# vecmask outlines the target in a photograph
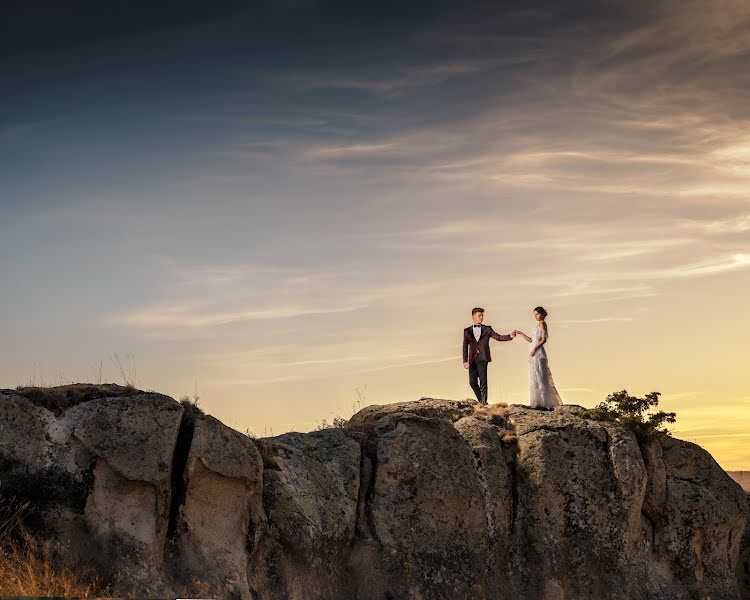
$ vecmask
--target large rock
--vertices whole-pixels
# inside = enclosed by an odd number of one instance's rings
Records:
[[[740,559],[738,560],[736,573],[742,600],[750,600],[750,518],[749,516],[740,542]],[[746,497],[748,508],[748,512],[750,515],[750,492]]]
[[[403,413],[390,415],[380,420],[375,429],[377,440],[375,467],[369,505],[374,536],[380,547],[387,597],[402,598],[486,598],[485,565],[487,561],[487,525],[485,519],[485,504],[471,449],[451,423],[438,419]]]
[[[229,428],[213,417],[198,414],[192,423],[189,449],[181,480],[176,487],[177,497],[174,502],[177,506],[173,536],[175,548],[171,570],[185,582],[190,575],[210,584],[213,589],[220,589],[230,596],[249,600],[253,598],[247,575],[248,562],[256,549],[259,538],[265,526],[265,513],[263,509],[263,463],[257,447],[246,435]]]
[[[485,573],[486,596],[494,600],[511,600],[515,598],[511,581],[510,545],[516,512],[515,508],[517,500],[514,493],[514,483],[515,471],[514,467],[515,453],[503,439],[506,431],[495,426],[480,418],[469,416],[456,421],[455,427],[469,445],[474,457],[474,465],[484,500],[487,551]]]
[[[417,401],[395,403],[384,405],[371,405],[364,408],[351,417],[346,426],[348,430],[367,431],[373,428],[381,418],[389,415],[406,413],[430,418],[434,418],[453,422],[463,417],[473,414],[477,403],[469,400],[461,401],[423,398]]]
[[[345,576],[348,554],[355,532],[360,480],[360,446],[340,429],[330,429],[307,434],[289,433],[258,441],[264,464],[263,500],[269,524],[260,539],[258,553],[250,563],[250,579],[260,598],[303,598],[307,599],[347,597],[352,582]]]
[[[669,437],[638,439],[627,429],[582,418],[581,407],[569,405],[545,412],[522,405],[480,407],[475,402],[428,399],[362,409],[344,428],[253,440],[192,407],[162,395],[114,386],[68,386],[61,388],[0,391],[0,492],[32,499],[37,507],[30,520],[39,535],[68,539],[71,558],[93,559],[107,576],[121,579],[115,593],[172,596],[172,586],[198,579],[206,596],[242,600],[535,599],[546,600],[738,600],[737,578],[747,577],[747,506],[745,493],[701,447]]]
[[[736,591],[736,584],[733,580],[741,538],[747,522],[745,494],[739,485],[725,473],[708,452],[695,444],[672,438],[661,440],[667,480],[663,518],[663,538],[669,564],[673,566],[674,577],[680,580],[691,595],[715,598],[731,597]]]
[[[509,422],[516,427],[518,446],[515,467],[515,485],[517,496],[517,510],[510,547],[513,585],[517,593],[540,598],[645,598],[643,579],[636,579],[630,570],[637,562],[638,542],[642,540],[640,528],[640,510],[646,486],[646,474],[636,439],[632,434],[594,422],[587,422],[573,415],[517,409],[509,415]]]
[[[76,558],[93,562],[111,578],[124,580],[148,589],[151,583],[160,581],[170,507],[172,459],[183,410],[179,404],[167,396],[108,386],[93,386],[89,394],[77,394],[77,402],[61,402],[72,394],[55,395],[56,389],[26,395],[10,390],[0,392],[0,427],[3,435],[0,453],[4,484],[2,494],[12,491],[35,502],[38,508],[33,521],[38,529],[69,545]],[[118,558],[124,554],[130,558],[123,563]],[[77,388],[65,385],[66,392]]]

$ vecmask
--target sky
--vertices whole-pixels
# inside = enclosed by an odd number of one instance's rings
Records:
[[[254,2],[13,0],[0,10],[0,387],[91,381],[132,382],[177,398],[198,393],[201,407],[230,426],[259,436],[306,430],[366,406],[429,397],[457,399],[473,397],[461,359],[462,329],[470,324],[472,306],[485,307],[485,322],[504,334],[516,328],[531,334],[533,308],[541,304],[549,312],[547,354],[564,403],[592,407],[614,391],[661,392],[660,408],[678,413],[672,434],[702,445],[727,470],[750,469],[750,375],[748,353],[750,271],[750,5],[745,0],[594,2],[347,2],[316,0],[261,0]],[[489,402],[528,403],[528,344],[520,340],[493,343],[489,379]]]

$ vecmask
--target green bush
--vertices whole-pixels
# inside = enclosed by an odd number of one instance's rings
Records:
[[[669,434],[671,432],[663,425],[667,423],[675,423],[677,414],[673,412],[657,411],[647,415],[647,411],[658,405],[660,392],[652,392],[641,398],[629,395],[626,389],[609,395],[606,400],[595,407],[581,412],[579,416],[599,421],[607,421],[616,423],[633,431],[640,440]]]

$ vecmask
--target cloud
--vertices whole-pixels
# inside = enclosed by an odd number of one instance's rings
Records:
[[[637,108],[665,109],[677,100],[694,105],[713,108],[725,103],[726,99],[722,97],[729,85],[736,91],[737,82],[720,76],[723,72],[722,65],[730,64],[733,59],[744,56],[750,48],[746,33],[750,20],[750,7],[740,0],[714,3],[709,11],[706,5],[698,0],[679,2],[675,0],[663,0],[653,4],[652,10],[643,13],[639,21],[615,35],[605,38],[579,61],[574,79],[576,92],[580,97],[589,101],[595,98],[619,106],[630,106]],[[738,74],[739,78],[747,80],[747,73]]]
[[[408,91],[412,91],[416,88],[425,88],[470,76],[474,76],[491,70],[509,66],[521,65],[535,60],[535,54],[528,55],[502,56],[471,60],[457,60],[400,66],[379,75],[372,73],[365,77],[357,73],[343,74],[324,72],[307,72],[303,75],[288,75],[279,80],[292,89],[309,90],[328,88],[363,91],[387,97],[397,96]]]
[[[632,322],[634,319],[631,317],[599,317],[601,318],[583,319],[564,319],[555,321],[558,324],[594,324],[598,323],[621,322]]]
[[[744,214],[736,217],[723,219],[703,221],[693,220],[687,220],[678,224],[681,228],[699,230],[707,234],[741,234],[750,231],[750,214]]]
[[[366,307],[362,306],[319,307],[298,305],[270,305],[263,307],[255,307],[243,310],[226,311],[219,308],[214,309],[187,304],[147,307],[133,312],[111,316],[108,322],[123,327],[132,327],[149,328],[158,327],[181,328],[208,327],[251,321],[287,319],[304,316],[334,314],[352,312]]]
[[[340,145],[318,146],[308,149],[303,152],[303,157],[312,160],[338,158],[349,158],[359,156],[370,156],[389,155],[399,148],[397,142],[384,142],[386,143],[367,144],[363,143],[359,144]]]
[[[725,256],[683,265],[677,265],[672,268],[652,271],[650,276],[658,278],[662,277],[673,278],[688,278],[708,276],[732,271],[746,269],[750,268],[750,253],[742,253]]]
[[[748,130],[741,120],[726,118],[727,111],[743,106],[740,90],[748,91],[750,80],[734,75],[721,81],[734,87],[731,94],[717,85],[713,73],[717,66],[727,67],[746,50],[748,7],[728,1],[706,15],[700,3],[661,2],[648,11],[614,10],[606,29],[592,28],[584,16],[581,22],[554,22],[555,6],[535,15],[521,11],[486,14],[488,28],[519,22],[528,29],[542,16],[550,30],[545,38],[520,29],[493,38],[512,45],[493,57],[490,30],[482,36],[484,23],[455,24],[457,31],[420,31],[421,39],[451,46],[457,55],[428,65],[406,60],[404,66],[371,69],[363,74],[342,67],[284,75],[284,81],[304,89],[320,87],[362,89],[387,96],[395,92],[417,102],[431,92],[421,88],[451,79],[457,104],[472,107],[459,113],[400,115],[378,99],[347,116],[349,128],[339,140],[335,134],[316,140],[286,131],[286,145],[279,156],[290,170],[325,176],[377,177],[395,184],[447,185],[471,190],[488,184],[497,192],[514,188],[526,191],[667,199],[708,198],[744,199],[748,183]],[[488,73],[515,63],[525,66],[511,86],[489,78]],[[472,59],[463,56],[467,43],[474,52]],[[480,81],[482,95],[474,94]],[[497,100],[478,103],[480,97]]]
[[[306,364],[302,361],[281,363],[277,365],[271,364],[262,364],[265,374],[269,369],[293,367],[292,374],[274,377],[268,377],[261,373],[256,377],[236,377],[236,374],[228,374],[222,379],[209,381],[213,385],[264,385],[272,383],[318,380],[340,376],[342,367],[348,376],[398,369],[439,364],[450,362],[459,363],[461,357],[457,354],[449,357],[431,357],[425,354],[422,359],[412,360],[402,360],[383,362],[378,356],[362,357],[355,361],[350,361],[345,359],[329,361],[324,361],[313,370],[304,370],[304,367],[316,365]],[[369,366],[353,369],[349,366],[350,362],[358,362]],[[402,358],[415,357],[419,355],[407,355]],[[330,368],[319,368],[330,364]]]
[[[144,301],[142,306],[112,311],[99,319],[101,325],[136,331],[147,337],[172,339],[179,334],[192,337],[201,331],[233,324],[237,325],[299,318],[306,322],[313,318],[364,311],[397,303],[404,308],[420,303],[427,293],[445,288],[446,282],[427,275],[423,277],[396,276],[384,278],[377,270],[361,268],[348,270],[344,268],[312,271],[301,267],[283,267],[272,264],[189,265],[164,254],[157,254],[152,264],[160,270],[160,281],[183,286],[175,289],[167,287],[159,292],[160,301]]]

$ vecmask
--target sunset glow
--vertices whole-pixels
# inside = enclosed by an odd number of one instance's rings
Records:
[[[473,306],[485,307],[485,322],[501,333],[531,330],[535,305],[548,309],[550,365],[564,403],[594,406],[613,391],[662,392],[660,408],[678,413],[673,435],[702,445],[727,470],[750,470],[750,371],[748,363],[750,253],[750,2],[669,0],[652,3],[504,4],[477,2],[472,8],[439,2],[373,5],[369,11],[342,3],[269,1],[253,6],[163,8],[141,16],[123,4],[80,20],[71,2],[55,5],[70,29],[28,7],[11,10],[2,23],[0,63],[8,91],[0,95],[0,327],[0,386],[98,380],[122,382],[113,355],[133,355],[138,385],[177,397],[199,391],[201,407],[233,428],[262,435],[311,430],[323,419],[350,415],[361,406],[431,397],[458,399],[473,397],[461,359],[461,336]],[[528,404],[528,343],[493,342],[488,401]]]

